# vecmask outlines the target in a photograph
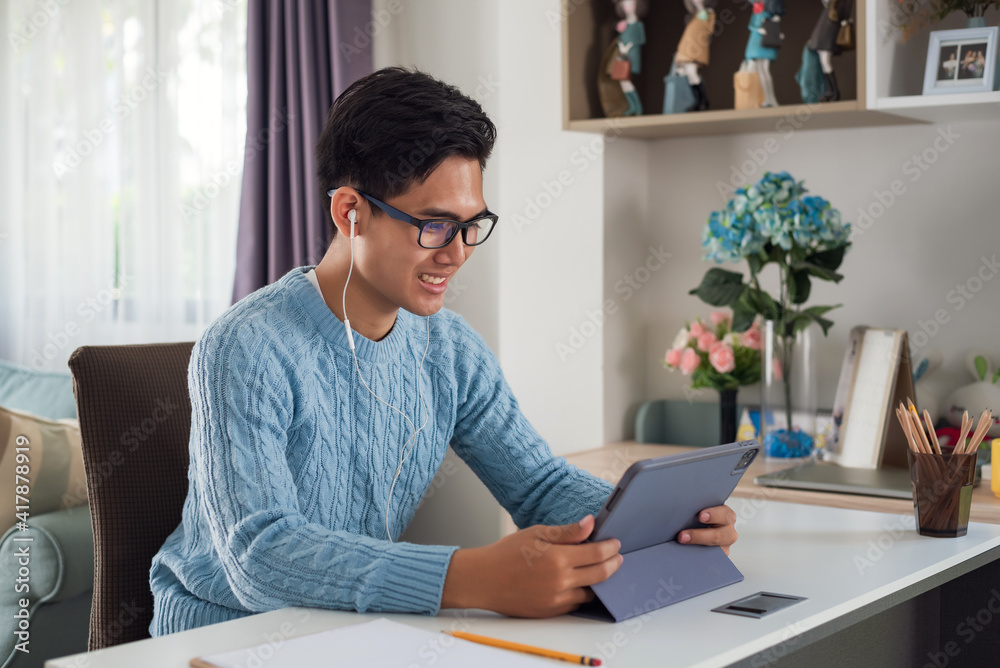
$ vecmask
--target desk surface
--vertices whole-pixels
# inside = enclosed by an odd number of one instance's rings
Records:
[[[769,459],[759,456],[741,480],[728,504],[736,510],[748,504],[758,504],[763,500],[770,500],[899,514],[912,513],[912,501],[870,496],[787,489],[756,485],[753,481],[756,476],[793,467],[807,460],[787,459]],[[612,444],[599,448],[567,455],[567,461],[612,483],[617,483],[624,472],[634,461],[698,449],[685,446],[642,444],[630,441]],[[971,521],[1000,524],[1000,499],[991,492],[989,481],[974,489],[971,516]],[[749,499],[742,503],[736,499]]]
[[[922,538],[913,529],[913,513],[889,514],[794,504],[766,500],[739,518],[740,539],[732,551],[732,559],[745,576],[744,581],[618,624],[605,623],[565,616],[544,620],[510,619],[486,612],[448,610],[435,617],[393,614],[383,616],[427,630],[463,630],[526,643],[602,657],[611,668],[670,665],[704,668],[724,666],[764,652],[791,651],[838,625],[854,624],[876,614],[879,603],[904,601],[1000,556],[1000,526],[972,523],[966,536],[953,539]],[[258,645],[359,622],[379,616],[314,609],[289,608],[177,634],[132,643],[93,653],[48,661],[45,668],[120,668],[138,666],[183,668],[192,657]],[[716,613],[710,609],[762,590],[807,597],[804,601],[759,620]],[[433,653],[444,648],[432,648],[413,659],[412,666],[433,666]],[[267,662],[253,664],[267,668]]]

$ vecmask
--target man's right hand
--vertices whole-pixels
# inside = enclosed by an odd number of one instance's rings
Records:
[[[607,580],[619,567],[623,560],[619,554],[620,542],[615,539],[581,544],[594,530],[594,518],[589,514],[577,523],[559,526],[533,526],[519,531],[485,547],[458,550],[453,555],[445,581],[441,608],[477,608],[495,611],[509,616],[541,618],[567,613],[594,597],[588,586]]]

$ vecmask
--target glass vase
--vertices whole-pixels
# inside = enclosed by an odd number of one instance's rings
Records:
[[[818,326],[814,324],[791,336],[780,333],[774,321],[765,321],[763,330],[761,430],[760,440],[768,458],[793,458],[810,456],[813,451],[816,435],[817,391],[815,346],[818,339]]]

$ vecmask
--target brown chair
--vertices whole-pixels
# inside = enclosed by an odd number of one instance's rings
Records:
[[[80,426],[95,546],[94,586],[88,642],[90,651],[149,637],[148,628],[153,616],[153,599],[149,584],[149,572],[153,556],[180,523],[188,484],[188,448],[191,408],[187,384],[187,369],[193,342],[151,345],[87,346],[76,349],[69,359]]]

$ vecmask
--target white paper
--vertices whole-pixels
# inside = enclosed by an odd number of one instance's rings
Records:
[[[235,651],[200,657],[201,660],[222,668],[306,668],[313,666],[383,668],[423,668],[427,666],[438,668],[552,668],[554,661],[519,652],[495,648],[455,638],[449,635],[423,630],[383,618],[282,641],[274,644],[264,644]]]

